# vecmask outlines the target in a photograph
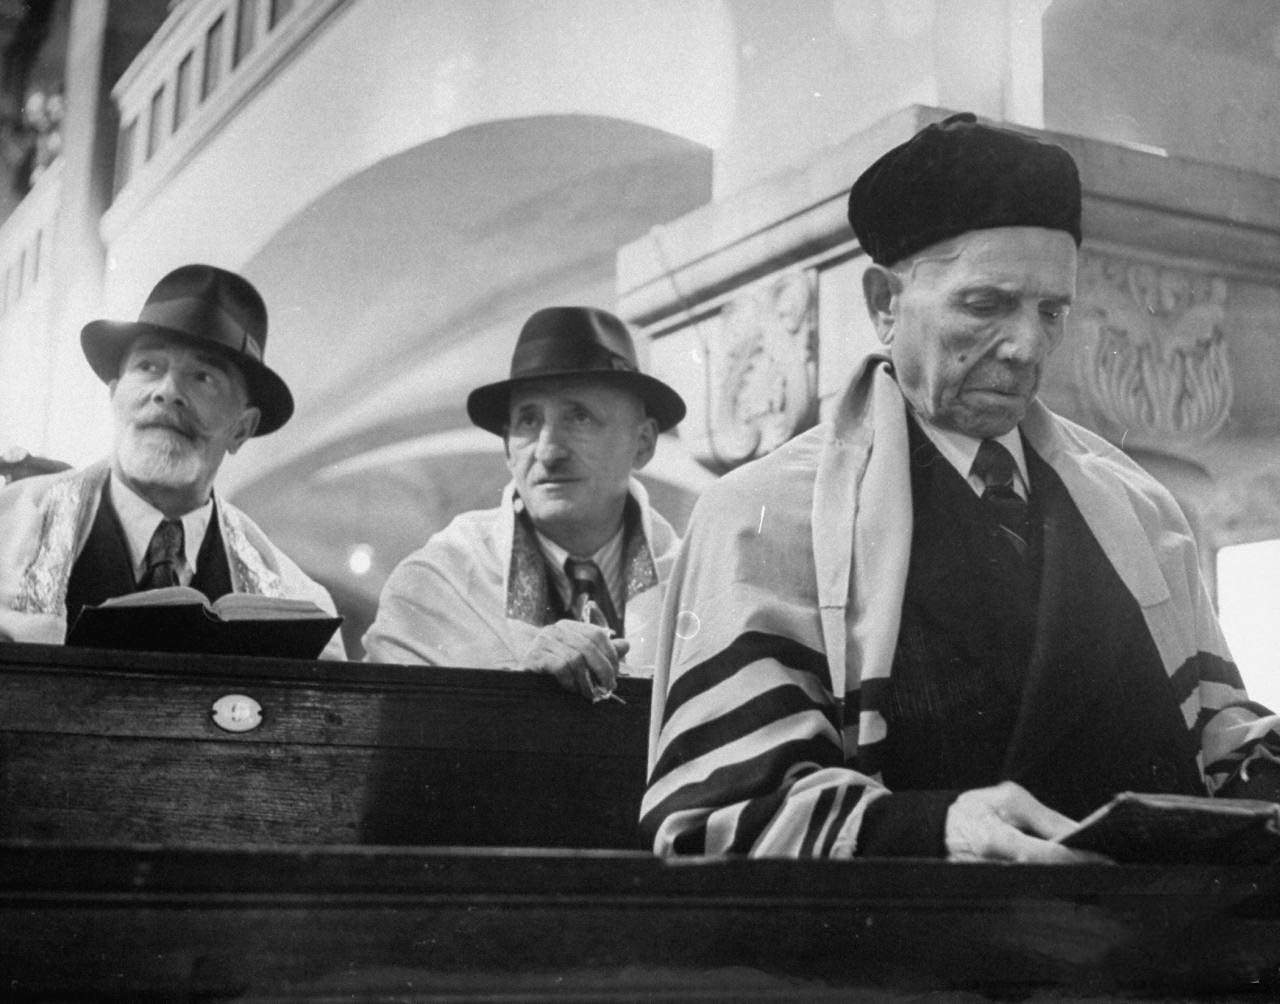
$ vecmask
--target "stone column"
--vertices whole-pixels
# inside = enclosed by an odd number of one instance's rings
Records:
[[[102,71],[106,43],[109,5],[95,0],[76,0],[72,3],[66,66],[66,111],[63,130],[63,158],[62,197],[53,242],[51,305],[48,327],[50,371],[37,385],[46,388],[48,449],[54,454],[78,462],[89,458],[85,455],[67,455],[78,450],[90,455],[101,436],[88,435],[86,430],[105,429],[106,392],[85,363],[79,347],[79,328],[96,314],[100,302],[106,254],[97,229],[108,195],[111,165],[100,138],[103,130],[111,128],[108,102],[103,100]]]

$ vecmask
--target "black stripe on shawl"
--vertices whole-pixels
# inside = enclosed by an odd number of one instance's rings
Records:
[[[774,817],[786,799],[788,790],[784,788],[762,797],[751,800],[738,817],[733,838],[726,849],[726,853],[748,853],[759,835]]]
[[[731,644],[715,655],[685,672],[670,688],[667,695],[663,720],[664,725],[678,708],[701,693],[732,677],[738,670],[751,663],[765,659],[773,659],[784,665],[813,675],[829,689],[830,683],[826,660],[823,654],[784,636],[760,632],[745,632],[737,637]]]
[[[809,822],[799,852],[799,857],[811,857],[823,824],[828,817],[837,792],[836,788],[827,788],[820,795],[811,814]]]
[[[755,696],[748,701],[707,722],[694,726],[675,736],[665,747],[651,774],[651,783],[683,764],[738,740],[771,723],[801,712],[816,710],[823,714],[833,730],[837,729],[831,708],[815,702],[811,696],[800,687],[784,683]]]
[[[841,802],[834,815],[828,832],[821,849],[820,856],[824,858],[830,857],[835,842],[843,825],[861,800],[865,790],[864,788],[844,787],[841,791]]]
[[[788,790],[797,777],[796,765],[810,762],[825,766],[840,766],[842,754],[838,746],[824,735],[786,742],[747,759],[728,764],[715,770],[705,779],[679,787],[640,819],[640,829],[651,846],[662,819],[678,811],[702,808],[712,810],[774,793],[777,789]]]
[[[1242,680],[1235,664],[1211,653],[1200,651],[1183,663],[1171,676],[1175,699],[1180,705],[1193,693],[1201,682],[1213,682],[1244,690]]]
[[[846,696],[847,714],[854,710],[871,712],[875,712],[884,715],[890,701],[891,681],[887,678],[862,679],[859,691]]]

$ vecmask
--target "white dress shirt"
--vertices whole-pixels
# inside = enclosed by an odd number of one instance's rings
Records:
[[[614,608],[620,615],[623,608],[623,557],[624,527],[620,527],[613,537],[600,549],[585,558],[594,561],[601,572],[602,578],[609,592]],[[572,599],[572,586],[565,571],[565,560],[570,557],[583,561],[585,556],[571,554],[535,529],[535,533],[552,572],[552,579],[566,609],[570,606]]]
[[[134,571],[135,581],[140,580],[146,569],[146,552],[157,527],[165,518],[162,513],[125,484],[113,471],[110,486],[111,499],[125,535]],[[211,497],[203,506],[181,517],[183,528],[183,559],[178,570],[179,583],[189,585],[196,571],[196,559],[211,519],[214,504]]]
[[[981,440],[956,431],[938,428],[921,419],[913,412],[909,412],[911,417],[942,454],[968,482],[977,495],[981,495],[986,487],[981,479],[972,473],[972,468]],[[993,438],[1009,450],[1015,461],[1016,469],[1013,488],[1023,500],[1029,499],[1029,477],[1020,434],[1016,427],[1003,435]]]

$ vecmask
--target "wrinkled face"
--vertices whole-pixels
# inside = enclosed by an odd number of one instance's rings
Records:
[[[249,406],[246,385],[238,368],[218,355],[153,335],[142,335],[135,341],[121,363],[119,377],[110,385],[115,431],[115,469],[126,482],[147,499],[155,492],[190,495],[194,505],[204,504],[223,456],[236,451],[255,431],[260,411]]]
[[[536,527],[563,547],[577,554],[591,553],[608,541],[620,524],[631,472],[647,463],[656,448],[657,422],[645,416],[643,405],[633,393],[606,384],[588,381],[538,381],[513,390],[509,404],[509,424],[506,437],[507,461],[518,491]]]
[[[880,337],[889,347],[899,384],[913,410],[929,423],[980,438],[1000,436],[1020,423],[1037,391],[1044,361],[1062,338],[1067,312],[1074,296],[1077,261],[1076,244],[1066,232],[1032,227],[1010,227],[973,231],[928,249],[889,270],[899,281],[887,311],[875,318]]]

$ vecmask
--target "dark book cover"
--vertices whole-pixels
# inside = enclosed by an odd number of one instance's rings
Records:
[[[1074,830],[1059,840],[1065,846],[1103,854],[1120,863],[1209,864],[1260,864],[1280,861],[1280,803],[1260,800],[1123,792],[1080,822]]]
[[[278,657],[305,659],[318,657],[342,621],[309,601],[232,592],[212,603],[202,593],[190,587],[177,586],[130,594],[82,609],[68,634],[65,644],[82,647],[148,651]]]

